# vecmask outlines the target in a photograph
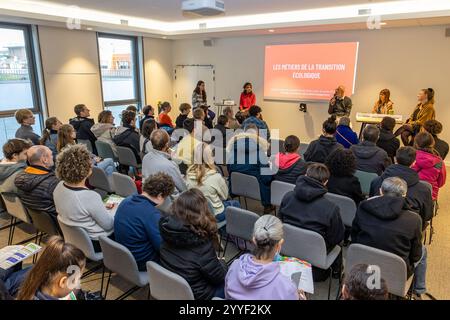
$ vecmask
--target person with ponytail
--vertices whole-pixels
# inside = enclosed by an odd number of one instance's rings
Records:
[[[277,217],[270,215],[264,215],[257,220],[254,226],[253,235],[253,241],[254,247],[253,254],[245,254],[233,262],[227,274],[225,281],[225,298],[231,300],[295,300],[304,299],[303,294],[298,291],[293,281],[288,277],[281,273],[279,264],[277,258],[284,242],[283,235],[283,224]]]
[[[200,190],[194,188],[184,192],[176,199],[172,206],[172,215],[161,218],[159,225],[162,242],[160,249],[160,257],[161,265],[184,278],[189,284],[196,300],[209,300],[215,297],[224,298],[224,281],[227,269],[224,260],[218,258],[216,251],[219,247],[219,238],[216,220],[210,210],[206,199]]]
[[[66,297],[79,287],[80,279],[86,264],[86,258],[82,251],[72,245],[67,243],[60,237],[54,236],[48,241],[47,246],[42,253],[39,259],[29,272],[21,286],[16,300],[58,300]]]
[[[337,116],[333,115],[325,121],[323,125],[322,135],[316,140],[311,142],[306,151],[304,155],[305,161],[309,162],[313,162],[324,163],[329,155],[335,150],[344,148],[341,144],[337,142],[335,135],[337,127],[336,117]]]
[[[51,117],[46,119],[45,124],[45,128],[43,132],[42,137],[39,144],[47,146],[52,152],[54,158],[56,158],[57,152],[57,145],[58,131],[62,125],[62,123],[55,117]]]
[[[419,103],[418,103],[410,117],[406,120],[406,124],[400,127],[395,133],[396,137],[400,135],[403,143],[406,146],[412,146],[413,144],[414,138],[419,132],[426,121],[435,119],[435,111],[434,107],[435,99],[435,91],[431,88],[426,89],[422,89],[417,96]]]
[[[432,199],[437,201],[439,190],[445,183],[446,179],[446,166],[438,152],[434,149],[435,143],[433,136],[427,132],[419,132],[415,138],[414,142],[414,146],[417,150],[416,155],[416,161],[411,168],[417,172],[420,179],[431,184],[432,188]]]

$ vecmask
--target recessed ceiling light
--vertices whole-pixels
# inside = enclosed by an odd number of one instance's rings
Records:
[[[387,22],[381,22],[380,25],[382,26],[387,25]]]
[[[162,39],[167,39],[167,36],[163,36]]]
[[[86,30],[91,31],[94,29],[91,27],[87,27]]]
[[[273,29],[269,29],[268,32],[273,33],[276,31]]]

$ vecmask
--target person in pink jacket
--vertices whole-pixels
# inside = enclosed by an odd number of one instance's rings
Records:
[[[434,140],[431,134],[427,132],[421,132],[415,137],[414,144],[417,150],[416,161],[412,168],[414,170],[419,174],[419,178],[422,180],[430,183],[432,187],[432,199],[437,201],[439,190],[445,183],[446,179],[446,169],[445,164],[440,156],[434,149]]]

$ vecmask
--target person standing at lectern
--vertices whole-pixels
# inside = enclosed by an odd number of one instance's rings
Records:
[[[345,87],[341,84],[337,89],[336,87],[335,93],[332,99],[330,100],[328,112],[330,115],[334,115],[338,118],[345,116],[349,117],[351,112],[352,105],[352,101],[349,97],[345,96]]]
[[[256,95],[253,93],[252,88],[252,83],[248,82],[244,84],[243,89],[244,89],[240,97],[240,104],[239,106],[241,111],[247,111],[249,110],[251,106],[256,105]]]

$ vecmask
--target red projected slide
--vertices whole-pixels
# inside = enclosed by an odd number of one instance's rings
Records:
[[[335,88],[339,85],[344,85],[347,89],[347,94],[354,93],[354,89],[358,50],[358,42],[345,43],[308,44],[288,45],[282,45],[266,46],[265,51],[265,65],[264,98],[268,99],[289,100],[328,100],[333,96]]]

